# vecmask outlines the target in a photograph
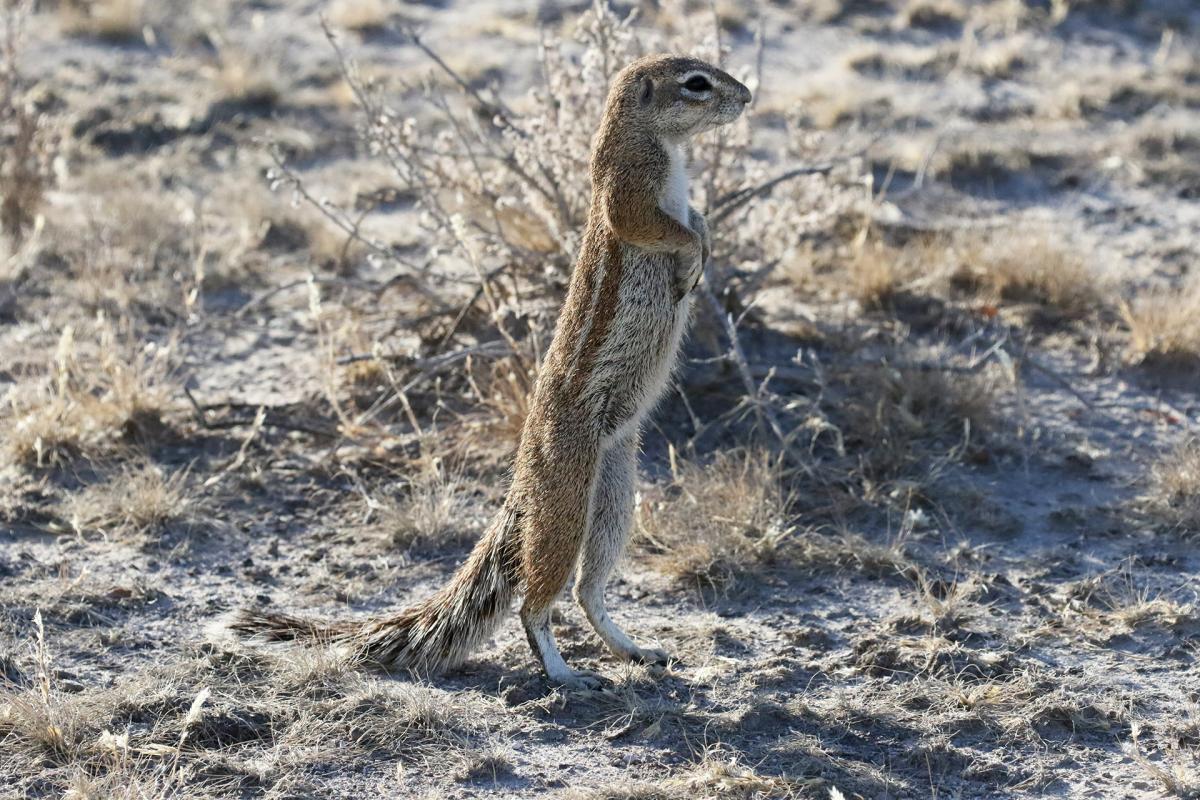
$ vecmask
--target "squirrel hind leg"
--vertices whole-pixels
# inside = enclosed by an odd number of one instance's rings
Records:
[[[580,558],[574,590],[575,597],[595,632],[613,654],[624,660],[645,663],[667,664],[669,656],[660,649],[639,647],[611,618],[606,608],[604,594],[612,570],[623,554],[632,528],[638,437],[634,432],[612,445],[603,456],[595,487],[591,521]]]
[[[550,606],[531,607],[527,602],[521,611],[521,620],[531,647],[537,656],[547,677],[551,683],[571,689],[597,689],[603,684],[599,675],[593,672],[572,670],[566,663],[557,647],[550,626]]]

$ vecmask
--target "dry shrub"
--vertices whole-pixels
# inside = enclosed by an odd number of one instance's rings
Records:
[[[81,456],[95,457],[124,442],[154,439],[165,431],[164,417],[174,398],[171,366],[172,346],[147,343],[137,347],[102,317],[89,340],[78,341],[73,326],[67,326],[60,337],[55,357],[43,377],[18,384],[9,393],[9,406],[0,412],[6,428],[0,439],[13,460],[28,467],[56,466]]]
[[[121,42],[141,37],[145,22],[145,0],[64,0],[57,6],[61,29],[69,35],[93,37],[114,42]]]
[[[919,238],[902,246],[896,246],[876,239],[864,230],[853,257],[846,265],[846,274],[836,276],[840,284],[849,283],[851,293],[864,309],[875,310],[888,307],[899,293],[930,288],[938,283],[945,272],[945,263],[949,255],[943,242],[929,238]]]
[[[1129,359],[1134,363],[1163,368],[1195,369],[1200,363],[1200,315],[1196,310],[1200,305],[1200,281],[1194,281],[1181,291],[1154,291],[1121,304],[1121,314],[1130,332]]]
[[[643,52],[675,49],[720,62],[714,15],[676,14],[683,24],[678,41],[641,41],[630,18],[620,18],[605,2],[596,2],[579,20],[569,41],[545,35],[537,81],[527,96],[510,104],[452,68],[453,58],[430,57],[437,71],[420,84],[419,107],[411,117],[398,117],[384,90],[338,52],[365,118],[362,133],[366,150],[379,156],[391,173],[397,191],[414,198],[423,228],[423,251],[432,254],[424,265],[398,256],[390,243],[371,236],[369,218],[320,199],[277,150],[277,166],[269,175],[273,189],[291,189],[327,214],[344,234],[359,237],[373,258],[391,264],[419,288],[422,301],[443,307],[418,323],[439,332],[422,338],[421,348],[476,347],[481,339],[502,339],[512,347],[518,386],[533,385],[539,353],[549,340],[555,312],[567,283],[590,201],[589,151],[614,74]],[[816,178],[787,180],[770,191],[751,192],[797,156],[812,155],[813,141],[803,136],[789,136],[783,150],[751,146],[752,112],[747,118],[704,135],[696,146],[698,207],[709,209],[717,264],[736,251],[744,273],[766,272],[793,258],[808,234],[862,193]],[[481,308],[483,315],[464,314],[462,292],[476,290],[466,309]],[[691,31],[693,16],[711,27]],[[494,396],[491,386],[482,386],[484,396]],[[404,31],[422,48],[415,31]]]
[[[704,587],[727,588],[740,575],[779,558],[794,532],[789,513],[790,499],[784,486],[777,459],[761,451],[720,452],[711,463],[687,462],[675,464],[673,483],[642,501],[638,510],[641,548],[647,552],[650,565],[669,577]]]
[[[1068,316],[1080,316],[1096,311],[1103,303],[1102,287],[1097,276],[1089,272],[1081,256],[1051,242],[1048,237],[1023,234],[998,234],[992,236],[958,242],[956,246],[961,263],[950,279],[955,288],[974,293],[994,302],[1023,303],[1054,310]]]
[[[282,96],[282,79],[277,65],[278,61],[267,53],[225,46],[220,49],[214,80],[218,101],[229,102],[253,106],[270,107],[275,105]]]
[[[837,421],[848,449],[858,455],[860,471],[871,493],[880,487],[875,484],[925,473],[932,468],[931,460],[960,457],[972,440],[989,430],[994,422],[999,378],[990,370],[975,372],[956,372],[937,368],[936,362],[931,362],[930,369],[886,364],[853,367],[838,376],[845,398]]]
[[[386,27],[388,21],[396,6],[386,0],[336,0],[329,6],[328,19],[333,25],[360,33],[370,33],[379,31]]]
[[[488,363],[478,370],[480,376],[468,372],[476,395],[487,412],[487,419],[483,432],[490,443],[500,442],[514,449],[518,442],[529,408],[533,387],[528,380],[528,373],[519,362],[510,357]]]
[[[29,87],[18,70],[18,45],[24,22],[30,11],[29,2],[12,2],[0,9],[0,231],[18,247],[35,224],[45,192],[53,180],[54,141],[44,115],[38,111],[29,95]]]
[[[1174,529],[1193,534],[1200,533],[1200,439],[1190,439],[1165,454],[1151,466],[1149,478],[1149,490],[1141,500],[1143,507],[1155,517]]]

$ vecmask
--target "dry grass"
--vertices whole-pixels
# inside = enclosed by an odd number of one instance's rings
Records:
[[[912,0],[905,4],[898,14],[896,24],[901,28],[930,28],[935,29],[956,26],[964,21],[967,10],[958,0]]]
[[[488,739],[484,719],[492,713],[491,701],[479,696],[446,692],[416,683],[382,681],[364,676],[340,655],[317,647],[281,653],[212,648],[208,657],[191,658],[126,677],[107,690],[77,686],[69,693],[58,686],[39,616],[33,650],[34,680],[30,686],[4,685],[0,698],[0,740],[10,761],[5,768],[31,769],[75,797],[205,797],[252,786],[284,792],[290,787],[310,796],[317,788],[303,778],[306,766],[322,763],[332,751],[385,754],[402,766],[397,774],[403,782],[407,766],[420,773],[453,776],[504,770],[503,744]]]
[[[251,106],[268,108],[277,104],[283,96],[283,80],[275,59],[270,54],[226,46],[220,49],[213,81],[218,102],[228,102]]]
[[[64,0],[58,4],[58,16],[61,29],[69,35],[93,37],[114,42],[122,42],[141,37],[145,23],[145,0]]]
[[[7,3],[0,11],[0,199],[0,232],[7,236],[14,247],[19,247],[30,230],[36,225],[44,194],[53,182],[54,142],[44,115],[36,109],[28,92],[29,88],[19,69],[19,50],[21,35],[31,8],[28,2]]]
[[[60,763],[76,754],[81,744],[81,730],[84,725],[85,713],[75,698],[56,690],[42,617],[40,611],[35,614],[33,621],[35,638],[32,648],[32,660],[35,671],[30,686],[21,690],[10,686],[7,681],[0,685],[4,692],[0,696],[0,744],[17,751],[22,749]]]
[[[960,260],[958,268],[951,277],[952,284],[960,290],[967,291],[997,303],[1028,304],[1055,311],[1067,316],[1075,317],[1096,312],[1104,301],[1104,289],[1097,276],[1089,272],[1081,255],[1051,242],[1050,237],[1026,234],[1016,235],[1004,234],[959,243],[956,249]]]
[[[798,552],[795,561],[816,570],[851,571],[874,577],[901,577],[916,578],[920,573],[907,550],[904,531],[883,541],[874,541],[852,531],[843,530],[833,534],[813,531],[807,532],[797,540]]]
[[[533,387],[527,372],[517,360],[510,357],[483,364],[480,368],[469,370],[467,374],[476,396],[487,413],[481,432],[491,446],[499,441],[511,449],[516,447],[528,413]]]
[[[820,86],[813,87],[802,96],[801,101],[805,116],[818,129],[826,130],[859,123],[869,125],[896,113],[892,93],[873,82],[852,77],[840,79],[840,85],[827,88]]]
[[[640,545],[652,567],[677,580],[703,587],[729,587],[741,574],[781,557],[794,531],[789,514],[789,500],[777,460],[763,451],[719,453],[711,463],[684,462],[674,465],[672,483],[644,500],[639,507]]]
[[[1097,313],[1109,302],[1103,282],[1087,268],[1081,255],[1051,241],[1050,235],[974,234],[917,236],[901,245],[891,244],[862,229],[852,244],[852,255],[838,271],[835,281],[866,310],[889,310],[901,295],[961,296],[966,295],[986,305],[1035,310],[1041,318],[1054,317],[1073,319]]]
[[[900,292],[927,290],[937,285],[946,272],[945,262],[948,254],[944,243],[929,239],[917,240],[900,248],[872,238],[864,231],[854,249],[854,256],[844,267],[845,275],[839,275],[838,280],[848,283],[851,295],[867,310],[887,309]]]
[[[415,546],[441,546],[467,538],[476,532],[468,523],[470,504],[466,483],[459,477],[441,459],[434,456],[426,456],[416,464],[408,475],[399,499],[371,497],[366,499],[369,509],[373,512],[372,527],[387,538],[389,552],[399,547],[402,551]]]
[[[993,369],[974,372],[954,372],[936,368],[937,359],[930,359],[931,369],[911,367],[902,362],[895,367],[886,363],[855,367],[837,376],[846,398],[837,421],[848,448],[859,454],[860,470],[868,496],[892,487],[877,484],[927,474],[931,467],[930,460],[957,459],[996,424],[997,397],[1003,381]],[[906,494],[920,490],[914,486]]]
[[[384,29],[397,6],[384,0],[336,0],[329,6],[328,19],[333,25],[360,33],[373,33]]]
[[[1141,506],[1153,516],[1169,527],[1185,533],[1200,534],[1200,440],[1190,439],[1164,454],[1150,467],[1148,492],[1141,498]]]
[[[190,522],[195,520],[201,504],[193,489],[187,485],[188,470],[167,474],[155,464],[144,463],[139,465],[125,466],[108,479],[70,496],[63,511],[73,530],[80,534],[96,532],[106,535],[146,534],[159,530],[169,523],[180,521]]]
[[[48,256],[65,265],[64,274],[55,289],[58,296],[73,303],[84,318],[101,315],[120,326],[142,319],[159,319],[189,312],[195,299],[187,297],[203,278],[205,269],[213,270],[227,259],[224,253],[206,263],[206,256],[216,248],[212,244],[200,245],[201,221],[190,219],[192,210],[178,196],[152,190],[148,176],[130,170],[94,169],[64,185],[90,200],[47,219],[42,239]],[[76,329],[85,327],[74,319]]]
[[[1169,796],[1187,800],[1197,800],[1200,796],[1200,760],[1194,748],[1177,746],[1162,748],[1159,752],[1148,755],[1142,752],[1139,740],[1141,726],[1135,723],[1130,742],[1124,750],[1144,772],[1161,786],[1161,790]]]
[[[1200,621],[1195,604],[1180,601],[1168,593],[1150,589],[1137,581],[1130,565],[1126,564],[1114,569],[1063,584],[1051,596],[1049,605],[1058,615],[1059,624],[1073,629],[1080,638],[1094,642],[1105,643],[1137,633],[1151,635],[1156,632],[1182,630]]]
[[[1200,364],[1200,316],[1194,310],[1200,306],[1200,281],[1194,281],[1181,291],[1158,291],[1145,294],[1121,305],[1121,314],[1129,330],[1130,338],[1128,357],[1134,363],[1169,369],[1193,369]]]
[[[2,410],[8,424],[0,439],[11,457],[18,463],[37,468],[60,465],[80,456],[95,457],[120,445],[160,437],[166,429],[164,417],[174,400],[170,346],[134,345],[112,325],[100,319],[92,336],[81,342],[70,325],[61,333],[56,354],[44,376],[21,383],[10,392],[8,408]]]
[[[763,797],[778,800],[812,796],[809,792],[822,786],[823,782],[818,779],[806,779],[780,775],[766,775],[743,763],[736,754],[723,751],[720,746],[712,746],[702,752],[698,761],[677,773],[653,782],[628,782],[611,784],[599,788],[569,792],[566,796],[572,800],[758,800]],[[843,796],[834,788],[825,796],[836,799]]]

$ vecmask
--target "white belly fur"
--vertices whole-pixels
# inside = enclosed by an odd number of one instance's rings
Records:
[[[676,145],[668,145],[667,150],[670,160],[669,172],[660,206],[663,210],[685,226],[688,226],[689,190],[689,177],[687,171],[687,156],[683,147]]]
[[[612,442],[621,440],[638,429],[642,421],[658,402],[667,386],[676,363],[681,342],[688,326],[691,309],[689,301],[677,303],[666,299],[667,283],[657,286],[648,277],[655,272],[665,269],[664,256],[626,254],[625,275],[633,277],[621,285],[617,309],[588,387],[588,394],[596,398],[606,396],[615,389],[633,400],[632,414],[601,445],[605,447]],[[664,314],[664,305],[643,303],[647,292],[662,292],[670,310]]]

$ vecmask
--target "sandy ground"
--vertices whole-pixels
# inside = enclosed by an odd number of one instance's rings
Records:
[[[415,293],[386,289],[391,264],[350,249],[309,205],[267,188],[268,142],[278,143],[312,192],[346,207],[395,181],[356,139],[357,112],[317,16],[328,11],[347,53],[388,90],[399,114],[434,124],[413,85],[432,65],[395,27],[413,23],[454,68],[519,106],[539,67],[538,26],[568,32],[587,4],[401,3],[384,29],[337,29],[360,4],[228,1],[214,4],[147,3],[129,39],[70,33],[64,10],[44,7],[28,23],[21,66],[61,137],[43,228],[0,282],[0,394],[9,431],[20,431],[26,387],[51,377],[69,324],[82,370],[122,357],[159,401],[153,416],[123,421],[101,446],[38,463],[6,451],[0,474],[0,751],[1,797],[787,797],[1200,797],[1200,567],[1193,524],[1153,503],[1154,479],[1200,426],[1196,362],[1154,369],[1133,362],[1120,302],[1164,290],[1186,304],[1200,254],[1200,14],[1193,3],[769,3],[757,12],[718,4],[732,69],[753,72],[758,29],[765,39],[757,110],[764,143],[815,131],[832,151],[840,140],[870,142],[854,173],[870,179],[868,251],[910,265],[880,303],[857,291],[868,260],[825,222],[763,280],[732,251],[724,274],[740,295],[742,346],[757,375],[777,367],[769,389],[813,446],[783,470],[782,545],[726,555],[718,579],[684,569],[643,536],[609,593],[616,621],[679,658],[665,671],[619,665],[602,650],[574,605],[565,601],[555,630],[568,661],[612,676],[605,691],[567,694],[544,683],[514,619],[463,668],[425,680],[349,666],[333,652],[248,646],[213,635],[210,624],[248,604],[343,618],[398,607],[431,591],[452,572],[501,499],[511,441],[495,423],[501,412],[447,377],[412,388],[412,417],[394,399],[395,383],[359,386],[332,359],[384,349],[405,369],[437,353],[435,337],[411,319]],[[646,431],[639,518],[644,529],[685,530],[702,513],[722,523],[717,468],[679,481],[676,454],[701,464],[753,442],[747,423],[718,423],[741,395],[714,317],[701,313],[674,391]],[[963,248],[971,236],[1022,261],[1072,257],[1087,306],[932,289],[926,267]],[[987,408],[968,412],[953,403],[853,377],[881,364],[914,381],[935,370],[951,391],[982,384]],[[366,224],[405,258],[426,252],[420,208],[402,193]],[[647,37],[671,34],[666,12],[648,6],[638,19]],[[329,394],[374,417],[351,431]],[[481,310],[465,324],[479,342],[496,341]],[[1021,358],[977,358],[1005,335]],[[767,502],[746,491],[750,508],[729,511],[731,530]],[[894,435],[902,467],[878,466]]]

